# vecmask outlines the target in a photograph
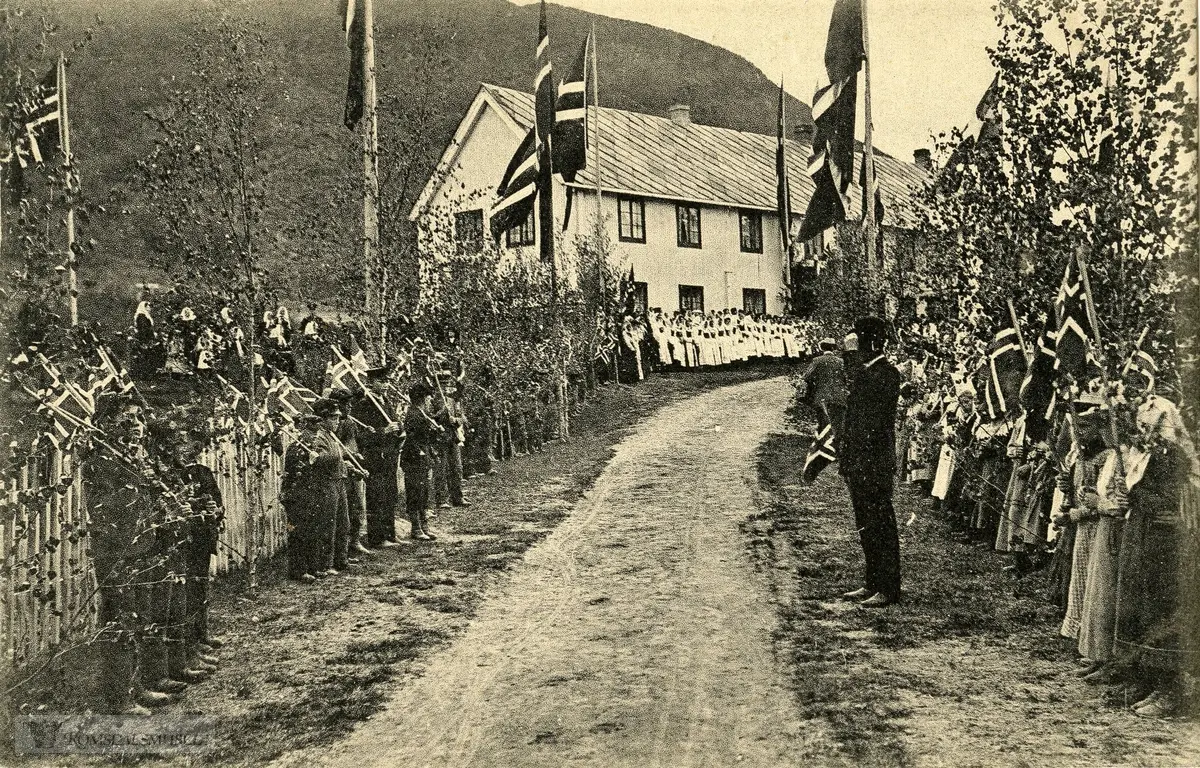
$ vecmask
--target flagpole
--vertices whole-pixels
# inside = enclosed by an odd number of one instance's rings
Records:
[[[1100,359],[1103,349],[1099,328],[1099,323],[1087,269],[1086,248],[1081,245],[1076,252],[1076,256],[1086,300],[1088,317],[1093,337],[1097,359],[1100,363],[1103,379],[1102,395],[1105,404],[1111,406],[1107,409],[1110,433],[1116,455],[1116,460],[1119,477],[1123,480],[1126,475],[1125,461],[1121,451],[1121,444],[1116,414],[1112,408],[1109,397],[1109,378],[1106,367]],[[1124,486],[1123,481],[1118,487]]]
[[[379,348],[381,354],[385,340],[384,307],[383,288],[378,268],[378,214],[377,205],[379,188],[377,167],[378,145],[377,100],[374,43],[373,0],[362,0],[364,32],[363,61],[364,93],[366,124],[364,128],[362,156],[364,185],[363,200],[363,258],[364,280],[364,307],[369,323],[372,310],[377,313]]]
[[[75,249],[75,213],[73,173],[73,162],[70,147],[69,125],[67,107],[67,86],[65,74],[65,57],[60,53],[57,68],[57,75],[60,103],[60,126],[62,150],[66,171],[66,187],[68,192],[69,204],[66,220],[67,242],[67,263],[69,302],[69,318],[71,327],[78,324],[78,300],[77,267]]]
[[[1012,298],[1007,298],[1007,307],[1012,325],[1016,333],[1021,350],[1027,366],[1032,362],[1033,357],[1026,345],[1024,337],[1020,327]]]
[[[864,131],[864,180],[866,188],[863,192],[864,210],[865,232],[866,273],[868,293],[874,302],[875,277],[874,250],[876,229],[874,196],[875,170],[873,157],[872,132],[871,85],[867,0],[861,0],[862,40],[864,60],[864,110],[865,114]]]
[[[595,138],[593,144],[593,155],[596,195],[596,229],[598,264],[598,276],[602,302],[606,300],[605,269],[606,254],[599,253],[602,231],[602,188],[600,152],[600,122],[598,86],[598,55],[596,45],[597,41],[594,21],[593,20],[591,35],[591,55]],[[585,70],[585,88],[587,78]]]

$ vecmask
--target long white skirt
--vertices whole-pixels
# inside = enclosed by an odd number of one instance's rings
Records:
[[[948,493],[955,463],[955,451],[948,445],[943,444],[939,456],[932,492],[933,497],[944,501]]]

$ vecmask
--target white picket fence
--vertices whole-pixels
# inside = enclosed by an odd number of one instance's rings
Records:
[[[14,514],[0,517],[0,679],[66,644],[83,638],[96,624],[96,582],[85,537],[77,535],[88,524],[81,469],[70,450],[51,449],[42,456],[30,459],[15,476],[7,479],[4,490]],[[256,558],[262,563],[287,546],[286,520],[279,499],[283,460],[273,451],[265,456],[265,469],[260,480],[250,466],[250,459],[230,441],[209,446],[201,460],[213,470],[222,494],[226,517],[213,567],[217,575],[239,570],[249,563],[255,506],[259,507]],[[47,489],[40,498],[19,502],[30,490]]]

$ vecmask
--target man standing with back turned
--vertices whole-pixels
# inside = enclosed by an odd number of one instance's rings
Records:
[[[895,464],[895,417],[900,385],[900,373],[883,355],[888,333],[886,322],[876,317],[860,317],[855,324],[861,366],[853,377],[847,401],[838,455],[840,470],[849,490],[865,561],[865,586],[843,596],[849,599],[863,599],[863,607],[884,607],[900,600],[900,566],[898,532],[892,500]]]

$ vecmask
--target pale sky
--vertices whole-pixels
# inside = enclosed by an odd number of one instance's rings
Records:
[[[909,159],[914,148],[931,147],[930,134],[967,124],[974,116],[975,106],[994,75],[985,50],[999,39],[990,0],[869,0],[867,16],[871,64],[875,146],[900,158]],[[595,13],[665,27],[733,51],[760,68],[768,78],[777,81],[782,73],[787,91],[809,104],[823,69],[823,52],[834,0],[552,0],[557,3]],[[536,0],[514,0],[522,5]],[[860,87],[860,137],[862,129]]]

